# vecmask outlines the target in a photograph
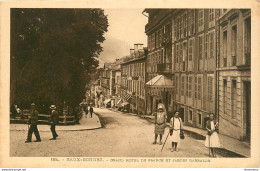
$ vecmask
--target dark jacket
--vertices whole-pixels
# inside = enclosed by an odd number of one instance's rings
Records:
[[[39,124],[38,123],[38,111],[36,110],[31,110],[30,113],[29,123],[33,125]]]
[[[89,107],[91,108],[89,109],[90,113],[93,113],[93,107]]]
[[[206,128],[210,130],[211,130],[211,122],[209,119],[206,124]],[[215,130],[218,134],[218,127],[216,119],[215,121],[214,119]],[[211,134],[208,130],[208,135],[212,135]]]
[[[59,123],[59,115],[57,111],[55,110],[53,111],[52,112],[50,117],[50,121],[52,124],[56,124],[55,125]]]

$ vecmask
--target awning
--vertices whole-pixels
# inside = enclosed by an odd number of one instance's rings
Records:
[[[157,87],[157,86],[160,87],[164,88],[167,87],[173,87],[173,84],[171,79],[163,75],[158,75],[146,83],[146,86]]]
[[[120,105],[124,106],[130,104],[127,102],[125,102]]]
[[[130,94],[126,94],[124,97],[125,101],[127,101],[133,96]]]
[[[106,104],[110,102],[111,100],[112,99],[107,99],[103,102]]]
[[[121,99],[115,104],[119,105],[122,101],[122,99]]]

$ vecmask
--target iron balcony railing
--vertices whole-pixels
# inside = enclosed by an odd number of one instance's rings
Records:
[[[171,73],[172,71],[172,63],[160,63],[162,64],[157,64],[157,71],[163,73]]]

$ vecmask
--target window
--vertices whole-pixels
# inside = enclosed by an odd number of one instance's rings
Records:
[[[201,31],[205,28],[203,28],[204,26],[204,11],[202,8],[200,11],[199,9],[198,15],[198,19],[199,31]]]
[[[191,96],[192,92],[192,77],[190,75],[189,80],[189,88],[188,97],[191,98],[192,94]]]
[[[195,11],[196,10],[190,10],[188,15],[189,17],[188,23],[189,27],[189,35],[191,35],[195,33],[195,13],[194,15]]]
[[[181,96],[184,96],[184,88],[185,84],[184,86],[185,80],[184,81],[185,77],[184,76],[180,77],[182,78],[181,81],[181,87],[182,85],[181,90]]]
[[[179,21],[180,22],[178,17],[176,21],[177,29],[176,28],[177,36],[177,40],[179,40],[180,36],[180,25]]]
[[[192,61],[193,57],[193,39],[190,39],[189,42],[189,61]]]
[[[227,109],[226,105],[227,101],[227,81],[225,78],[223,81],[223,111],[225,115],[227,113]]]
[[[174,20],[174,40],[177,40],[177,20]]]
[[[214,9],[209,9],[209,22],[214,22],[215,16]]]
[[[188,25],[187,21],[188,23],[187,13],[185,13],[183,17],[184,23],[184,27],[183,25],[184,29],[183,27],[184,33],[184,37],[188,36],[187,35],[187,23]]]
[[[211,102],[212,102],[213,98],[212,100],[213,88],[213,86],[212,88],[213,84],[213,77],[208,77],[208,101]]]
[[[205,58],[208,58],[208,46],[209,38],[209,34],[206,34],[205,39]]]
[[[180,17],[180,38],[183,38],[183,22],[184,24],[183,17],[184,19],[183,15]]]
[[[181,48],[183,48],[181,43],[179,46],[179,61],[181,62],[183,59],[183,49]]]
[[[232,61],[232,66],[236,66],[236,62],[237,50],[237,27],[236,25],[232,27],[232,36],[231,40],[232,39],[231,43],[231,47]]]
[[[189,110],[189,120],[192,121],[193,119],[193,114],[192,110]]]
[[[246,65],[250,65],[251,61],[251,17],[250,17],[246,19],[245,22],[245,27],[244,38],[245,36],[244,45],[245,61],[245,63]]]
[[[203,59],[203,36],[200,36],[199,39],[199,58],[200,60]]]
[[[202,116],[199,112],[198,117],[198,124],[201,125],[202,125]]]
[[[232,92],[231,96],[232,108],[232,118],[236,118],[236,112],[237,98],[237,84],[236,80],[232,80],[232,90],[231,94]]]
[[[186,77],[186,95],[188,98],[189,88],[189,79],[188,81],[189,77],[187,75]]]
[[[210,35],[209,49],[209,54],[210,56],[208,57],[213,58],[214,58],[214,34],[215,36],[214,32],[211,32]]]
[[[201,85],[201,77],[198,77],[198,100],[201,100],[201,90],[202,92]]]
[[[227,31],[224,31],[223,34],[223,67],[227,67]]]
[[[176,45],[176,63],[178,63],[179,59],[179,45]]]
[[[179,88],[178,83],[179,85],[179,79],[177,75],[176,77],[176,81],[175,79],[176,85],[175,84],[176,90],[176,94],[179,94]]]
[[[194,90],[194,98],[197,99],[197,77],[195,75],[194,79],[195,77],[194,81],[195,81],[194,87],[195,85]]]

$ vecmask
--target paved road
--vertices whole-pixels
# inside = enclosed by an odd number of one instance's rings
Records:
[[[10,151],[11,156],[33,156],[42,157],[46,156],[51,157],[204,157],[202,158],[208,157],[208,149],[204,147],[203,141],[192,138],[187,136],[181,143],[179,152],[170,152],[171,144],[170,140],[168,140],[162,153],[161,151],[162,145],[153,145],[152,143],[154,139],[154,125],[150,122],[144,119],[131,115],[114,112],[106,109],[96,109],[94,110],[100,114],[101,121],[103,124],[103,128],[94,130],[76,131],[62,131],[58,132],[59,136],[55,142],[48,139],[51,138],[51,132],[40,132],[42,142],[24,143],[27,133],[26,131],[10,131],[11,138]],[[163,138],[163,142],[166,137],[166,133]],[[168,128],[165,132],[168,133]]]

